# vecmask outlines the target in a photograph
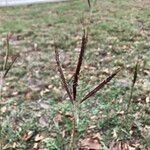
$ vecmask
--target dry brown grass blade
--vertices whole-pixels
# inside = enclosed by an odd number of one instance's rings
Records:
[[[58,68],[59,74],[60,72],[60,77],[62,81],[62,83],[69,97],[71,102],[73,103],[73,99],[71,93],[69,89],[64,75],[60,62],[59,58],[59,54],[57,49],[55,46],[55,57]]]
[[[78,83],[79,76],[83,60],[84,54],[87,44],[88,39],[88,35],[86,31],[84,29],[84,32],[82,38],[81,48],[78,60],[76,69],[73,80],[73,100],[76,100],[77,87]]]
[[[104,80],[96,87],[91,91],[82,99],[80,103],[84,102],[86,100],[90,97],[97,93],[98,91],[104,87],[107,83],[111,81],[111,79],[115,77],[120,70],[121,69],[117,69],[117,70]]]
[[[91,8],[91,4],[90,0],[86,0],[88,1],[89,8]]]
[[[6,70],[3,76],[3,78],[5,78],[12,67],[15,62],[19,56],[19,54],[15,56],[12,62]]]

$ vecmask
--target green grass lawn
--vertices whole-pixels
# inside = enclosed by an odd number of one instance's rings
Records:
[[[130,0],[123,0],[91,1],[92,7],[89,11],[88,3],[84,0],[74,0],[68,2],[53,4],[44,4],[27,6],[4,8],[0,8],[0,69],[1,73],[6,47],[6,34],[12,33],[10,44],[11,51],[10,54],[12,56],[19,53],[20,55],[4,82],[2,94],[2,98],[0,102],[0,144],[4,147],[10,149],[14,146],[14,149],[28,150],[35,148],[44,148],[50,150],[66,150],[65,145],[69,143],[72,126],[71,120],[68,116],[72,115],[71,105],[68,101],[60,80],[55,60],[54,47],[54,43],[57,43],[60,54],[61,61],[67,81],[71,87],[70,79],[74,72],[80,48],[83,28],[88,28],[89,39],[80,76],[77,99],[80,100],[83,95],[118,68],[122,68],[121,72],[103,89],[80,106],[77,142],[87,138],[91,138],[98,133],[102,138],[98,140],[104,149],[108,149],[113,140],[129,143],[139,144],[144,149],[149,147],[149,139],[145,137],[144,130],[150,132],[150,120],[149,116],[150,112],[149,108],[150,98],[150,10],[150,4],[149,0],[138,1]],[[127,117],[124,113],[128,102],[136,62],[139,57],[139,62],[138,77],[135,85],[130,112]]]

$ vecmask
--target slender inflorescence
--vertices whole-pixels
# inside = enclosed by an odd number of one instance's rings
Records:
[[[137,61],[134,72],[134,78],[133,76],[132,86],[134,87],[135,84],[137,79],[138,69],[138,61]]]
[[[10,47],[10,37],[12,36],[7,34],[6,43],[6,48],[7,46],[6,50],[6,54],[4,63],[3,67],[3,71],[5,71],[3,75],[3,78],[5,78],[8,73],[17,59],[19,55],[19,54],[16,55],[9,66],[7,68],[9,55]]]
[[[71,136],[69,147],[70,150],[73,150],[74,148],[75,133],[75,130],[78,123],[76,115],[77,108],[78,110],[78,105],[77,106],[75,105],[79,103],[77,102],[76,102],[78,82],[81,68],[85,51],[85,50],[87,46],[88,39],[88,35],[85,29],[82,38],[81,47],[79,56],[77,64],[73,78],[73,85],[71,90],[73,91],[71,95],[71,93],[70,91],[64,75],[62,68],[60,63],[58,50],[56,44],[55,47],[55,57],[58,68],[59,74],[60,72],[60,77],[62,81],[62,83],[69,97],[71,102],[72,102],[74,110],[73,111],[73,123],[72,121],[73,126]],[[121,69],[118,69],[103,81],[96,87],[92,90],[84,97],[81,99],[80,104],[95,94],[107,84],[111,79],[115,77],[120,70]]]
[[[79,76],[82,64],[85,51],[87,44],[88,39],[88,35],[84,29],[84,32],[82,38],[81,48],[77,64],[75,72],[73,78],[73,87],[72,85],[73,96],[71,93],[69,89],[65,78],[64,75],[60,62],[59,58],[59,54],[57,49],[55,46],[55,55],[56,61],[62,82],[65,89],[72,103],[74,102],[72,101],[76,101],[77,92],[77,88],[78,84]],[[120,70],[121,69],[117,69],[116,71],[109,76],[104,80],[97,86],[82,98],[80,102],[81,103],[83,102],[95,94],[107,84],[111,81],[111,79],[115,77]],[[136,76],[135,74],[134,80],[136,80]]]
[[[77,64],[76,70],[74,75],[73,84],[73,99],[75,102],[76,99],[77,89],[79,76],[82,64],[85,51],[87,45],[88,37],[88,36],[85,30],[84,29],[84,33],[82,39],[81,48]]]
[[[60,77],[62,81],[62,83],[69,97],[71,102],[73,103],[73,99],[71,93],[69,89],[64,75],[60,62],[59,58],[59,54],[57,49],[55,46],[55,57],[58,68],[59,74],[60,72]]]
[[[127,114],[130,108],[131,102],[133,95],[134,87],[137,79],[138,69],[139,63],[137,59],[137,61],[134,69],[134,73],[131,87],[129,99],[128,104],[126,111]]]
[[[86,0],[88,1],[89,8],[91,8],[91,4],[90,0]]]
[[[10,40],[11,34],[9,35],[7,35],[6,42],[6,53],[4,62],[3,67],[3,72],[5,72],[1,74],[1,78],[0,81],[1,79],[0,83],[1,81],[0,85],[1,83],[0,90],[0,96],[2,99],[2,93],[3,85],[3,81],[6,77],[13,65],[19,56],[19,54],[17,54],[9,65],[8,64],[9,55],[10,47]]]
[[[88,99],[90,97],[97,93],[100,89],[101,89],[109,82],[110,82],[111,79],[117,75],[117,74],[120,70],[121,69],[117,69],[117,70],[104,80],[96,87],[85,96],[81,101],[81,103]]]
[[[6,53],[3,67],[3,70],[5,70],[8,62],[9,52],[10,51],[9,38],[8,33],[7,35],[6,41],[6,45],[7,49],[6,47]]]
[[[20,55],[16,55],[12,62],[11,63],[6,70],[3,76],[3,78],[5,78],[12,67],[15,62],[19,56]]]

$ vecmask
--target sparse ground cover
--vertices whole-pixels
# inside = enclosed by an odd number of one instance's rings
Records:
[[[75,0],[66,3],[52,4],[33,5],[26,7],[4,8],[0,8],[0,68],[2,73],[2,69],[6,46],[5,45],[7,32],[13,33],[10,40],[11,57],[18,53],[21,54],[10,71],[3,85],[2,96],[0,103],[0,127],[1,133],[0,138],[0,142],[4,149],[9,149],[11,148],[24,150],[31,149],[35,149],[66,150],[65,146],[69,143],[72,125],[71,120],[72,111],[70,102],[68,102],[57,71],[56,66],[54,50],[54,42],[57,42],[59,49],[62,66],[65,71],[65,75],[71,87],[72,82],[70,79],[73,75],[80,48],[82,35],[82,30],[85,26],[89,28],[89,37],[88,44],[80,76],[78,100],[94,86],[101,81],[111,73],[118,67],[122,68],[121,72],[103,89],[81,106],[77,140],[82,143],[84,142],[89,144],[87,139],[93,139],[99,142],[105,149],[109,148],[113,141],[121,141],[132,147],[138,147],[138,145],[144,149],[149,148],[150,135],[150,111],[149,107],[150,99],[150,21],[150,2],[147,0],[139,1],[127,0],[118,0],[98,1],[92,2],[92,9],[90,12],[87,2],[83,0]],[[128,116],[124,115],[128,103],[135,65],[139,56],[139,63],[138,76],[134,91],[130,110]],[[120,143],[113,145],[117,147]]]

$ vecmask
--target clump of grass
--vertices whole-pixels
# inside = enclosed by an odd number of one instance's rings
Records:
[[[77,100],[77,95],[79,91],[78,90],[78,84],[80,72],[84,56],[85,51],[87,46],[88,38],[88,34],[86,30],[84,30],[83,33],[81,45],[79,56],[77,63],[77,64],[73,77],[73,83],[72,88],[70,91],[66,80],[61,66],[59,57],[59,53],[57,49],[57,46],[55,46],[55,57],[58,68],[58,73],[59,71],[60,76],[63,86],[65,89],[68,95],[69,99],[72,104],[73,108],[72,110],[73,114],[72,125],[72,130],[70,142],[69,146],[69,150],[74,150],[72,149],[76,148],[77,142],[75,139],[76,139],[77,130],[76,129],[78,125],[78,123],[80,119],[78,114],[79,108],[80,105],[85,101],[95,94],[112,80],[117,74],[120,70],[121,69],[118,69],[104,80],[105,81],[100,82],[95,88],[90,90],[85,96],[78,101]],[[73,91],[72,93],[70,92]]]

